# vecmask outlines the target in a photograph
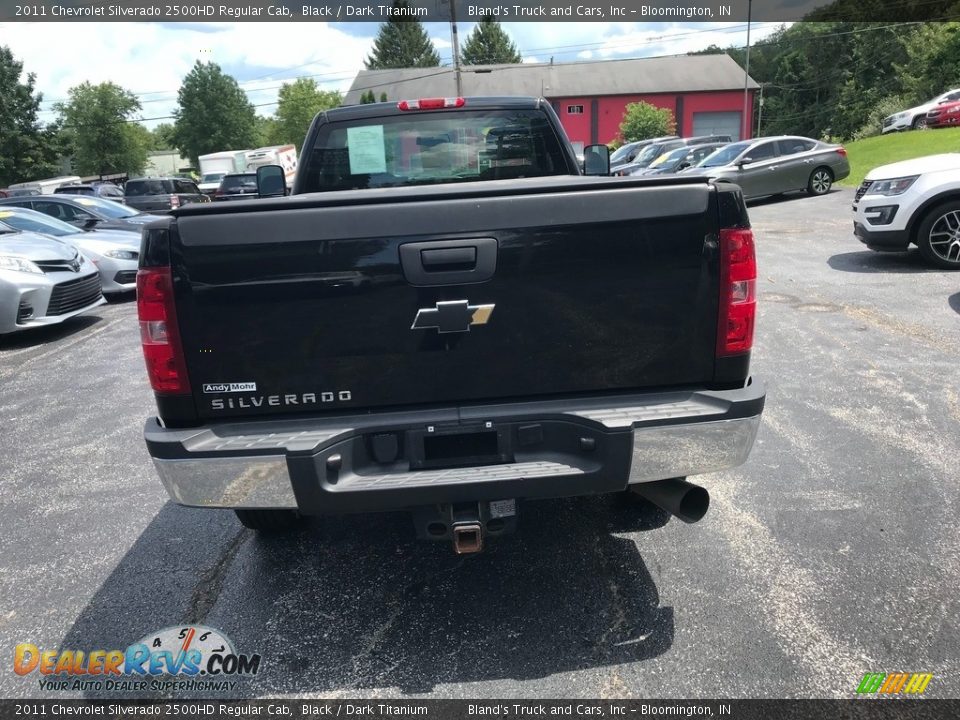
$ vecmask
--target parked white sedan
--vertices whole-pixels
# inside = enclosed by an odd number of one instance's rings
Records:
[[[140,233],[116,230],[81,230],[70,224],[33,210],[15,207],[0,208],[0,222],[15,229],[48,235],[78,247],[84,255],[88,257],[99,270],[103,294],[110,295],[135,290],[139,253]]]
[[[44,235],[14,230],[0,224],[0,335],[30,328],[58,323],[104,303],[97,268],[73,246]]]

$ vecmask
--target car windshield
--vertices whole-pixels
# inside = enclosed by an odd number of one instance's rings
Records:
[[[242,175],[226,176],[221,183],[221,190],[227,192],[239,193],[240,192],[257,192],[257,177],[254,173],[247,175]]]
[[[731,144],[719,149],[705,158],[699,163],[698,167],[717,167],[727,165],[737,158],[740,154],[750,146],[750,141]]]
[[[91,197],[79,197],[74,201],[83,208],[107,217],[113,219],[133,217],[140,214],[140,212],[120,203],[109,200]]]
[[[74,187],[70,186],[62,186],[55,189],[53,194],[66,194],[89,195],[94,194],[94,190],[92,187],[78,186]]]
[[[632,148],[635,146],[635,143],[629,143],[622,146],[615,151],[610,157],[611,164],[621,161],[625,161]]]
[[[667,153],[658,158],[653,165],[666,167],[678,163],[683,160],[690,151],[690,148],[686,147],[681,147]]]
[[[77,234],[81,232],[77,227],[35,211],[23,209],[15,211],[0,210],[0,221],[18,230],[41,233],[58,237]]]
[[[162,195],[175,193],[172,181],[158,179],[154,180],[150,180],[145,180],[127,181],[125,188],[125,195],[128,197],[143,196]]]
[[[638,165],[645,167],[649,165],[654,160],[663,154],[663,144],[655,144],[647,147],[635,158],[633,162]]]
[[[202,176],[201,182],[205,183],[209,183],[218,182],[222,180],[227,173],[221,172],[217,173],[209,173]]]

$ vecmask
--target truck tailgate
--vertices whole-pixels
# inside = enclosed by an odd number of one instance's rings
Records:
[[[716,193],[706,184],[657,184],[627,179],[562,178],[331,193],[237,203],[179,211],[171,229],[171,251],[180,328],[197,410],[201,418],[257,416],[585,393],[703,385],[713,377],[719,289]]]

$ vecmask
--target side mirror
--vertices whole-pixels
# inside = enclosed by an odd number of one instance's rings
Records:
[[[678,166],[678,170],[682,170],[692,166],[690,162],[683,162]]]
[[[267,165],[257,168],[257,186],[259,198],[285,196],[287,193],[285,171],[280,165]]]
[[[744,157],[736,162],[737,167],[742,168],[745,164],[749,164],[753,162],[753,159],[749,157]]]
[[[584,174],[592,176],[606,176],[610,174],[610,170],[609,147],[603,144],[589,145],[584,150]]]
[[[94,217],[83,219],[81,227],[86,230],[94,228],[100,221],[99,219]]]

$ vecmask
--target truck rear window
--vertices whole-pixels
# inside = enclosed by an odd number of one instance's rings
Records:
[[[302,192],[316,192],[571,174],[560,140],[544,114],[535,110],[458,111],[422,113],[332,123],[321,126],[315,145],[307,157]]]

